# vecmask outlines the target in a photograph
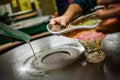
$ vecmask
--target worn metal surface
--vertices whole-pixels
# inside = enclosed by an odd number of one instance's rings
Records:
[[[85,64],[87,63],[81,60],[80,60],[76,63],[63,69],[47,72],[46,74],[40,75],[32,75],[26,72],[26,69],[28,68],[24,68],[24,63],[32,54],[32,53],[27,43],[23,45],[18,47],[12,50],[11,50],[0,56],[0,80],[107,80],[104,73],[103,68],[103,63],[95,64]],[[36,40],[32,42],[31,42],[33,47],[35,51],[35,52],[39,52],[37,51],[48,49],[52,47],[55,47],[64,43],[67,43],[74,42],[74,40],[72,41],[68,40],[70,39],[66,39],[63,37],[55,36],[51,36],[46,38]],[[60,41],[62,42],[59,42]]]

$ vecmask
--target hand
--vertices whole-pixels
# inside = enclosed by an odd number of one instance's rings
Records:
[[[120,0],[97,0],[98,4],[102,5],[106,5],[106,9],[102,10],[100,10],[96,11],[96,15],[103,20],[98,26],[96,29],[96,31],[106,33],[120,32]],[[115,2],[112,1],[117,1],[117,3]]]
[[[49,24],[53,25],[52,26],[51,30],[54,31],[58,31],[58,28],[61,28],[57,26],[67,27],[66,26],[69,21],[67,17],[67,16],[64,15],[56,18],[51,19]]]

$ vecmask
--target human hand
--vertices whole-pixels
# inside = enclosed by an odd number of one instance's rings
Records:
[[[106,7],[106,9],[102,10],[100,10],[96,11],[97,18],[98,17],[102,19],[102,21],[98,26],[96,29],[96,31],[106,33],[120,32],[120,0],[97,0],[97,3],[101,5],[105,5]]]
[[[53,18],[51,19],[49,24],[53,25],[52,26],[51,30],[54,31],[58,31],[61,26],[63,27],[67,27],[66,26],[69,21],[67,16],[64,15],[59,17]]]

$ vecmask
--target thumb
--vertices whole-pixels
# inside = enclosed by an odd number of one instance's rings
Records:
[[[54,18],[50,20],[50,24],[56,25],[54,24],[56,24],[56,20]]]

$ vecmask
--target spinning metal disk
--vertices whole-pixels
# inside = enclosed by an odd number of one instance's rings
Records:
[[[40,69],[45,70],[50,70],[55,69],[62,68],[71,64],[77,60],[80,56],[81,53],[76,49],[72,48],[56,48],[58,49],[54,49],[47,51],[46,51],[39,55],[36,60],[33,60],[32,65],[35,69],[42,70]]]

